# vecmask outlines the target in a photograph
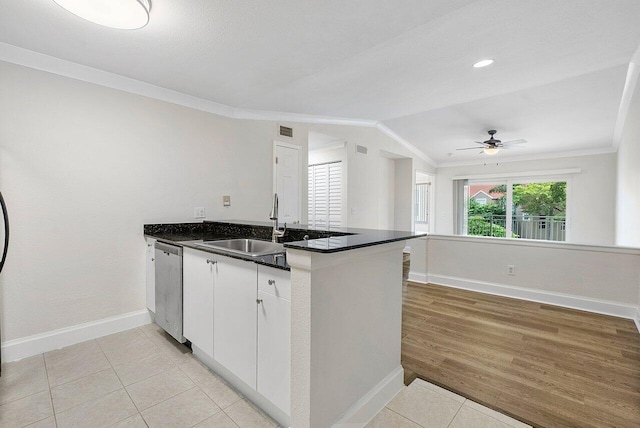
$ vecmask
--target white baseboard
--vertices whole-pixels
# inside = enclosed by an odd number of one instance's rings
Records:
[[[410,271],[408,275],[408,280],[414,282],[425,284],[429,281],[427,281],[427,276],[425,273]]]
[[[387,376],[358,401],[337,421],[332,426],[332,428],[362,428],[389,403],[404,387],[404,370],[401,365]]]
[[[638,315],[638,306],[603,300],[587,298],[585,297],[517,287],[503,284],[499,284],[446,276],[429,274],[427,277],[428,282],[435,284],[495,295],[543,303],[591,312],[614,316],[629,319],[635,319]]]
[[[634,319],[635,324],[638,331],[640,334],[640,307],[639,305],[636,309],[636,313]]]
[[[46,352],[58,349],[78,343],[111,334],[148,324],[152,321],[148,309],[132,312],[99,320],[68,327],[22,338],[2,342],[1,349],[3,362],[14,361]]]
[[[276,406],[250,386],[240,379],[225,367],[219,363],[195,345],[192,344],[193,355],[195,356],[210,369],[229,383],[246,398],[266,413],[282,426],[289,427],[290,423],[290,416]]]

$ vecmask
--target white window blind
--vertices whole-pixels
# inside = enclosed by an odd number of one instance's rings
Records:
[[[324,229],[341,227],[342,201],[342,167],[341,162],[333,162],[324,164],[310,165],[308,168],[308,181],[309,195],[308,200],[309,226]]]

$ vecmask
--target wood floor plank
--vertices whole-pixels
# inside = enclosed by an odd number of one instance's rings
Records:
[[[407,282],[404,286],[402,363],[411,376],[419,377],[534,426],[547,427],[640,427],[640,337],[633,321],[549,305],[483,294],[436,285]]]

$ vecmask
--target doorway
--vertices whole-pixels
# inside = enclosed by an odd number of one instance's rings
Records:
[[[273,159],[274,169],[274,193],[278,194],[279,210],[279,221],[283,223],[296,224],[300,223],[301,217],[301,150],[299,146],[278,141],[274,141],[274,155]]]

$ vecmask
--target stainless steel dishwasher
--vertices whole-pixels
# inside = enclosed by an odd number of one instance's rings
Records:
[[[167,244],[160,242],[155,242],[155,304],[156,308],[155,317],[155,322],[180,343],[183,343],[187,340],[183,337],[183,291],[182,258],[182,248],[174,245]]]

